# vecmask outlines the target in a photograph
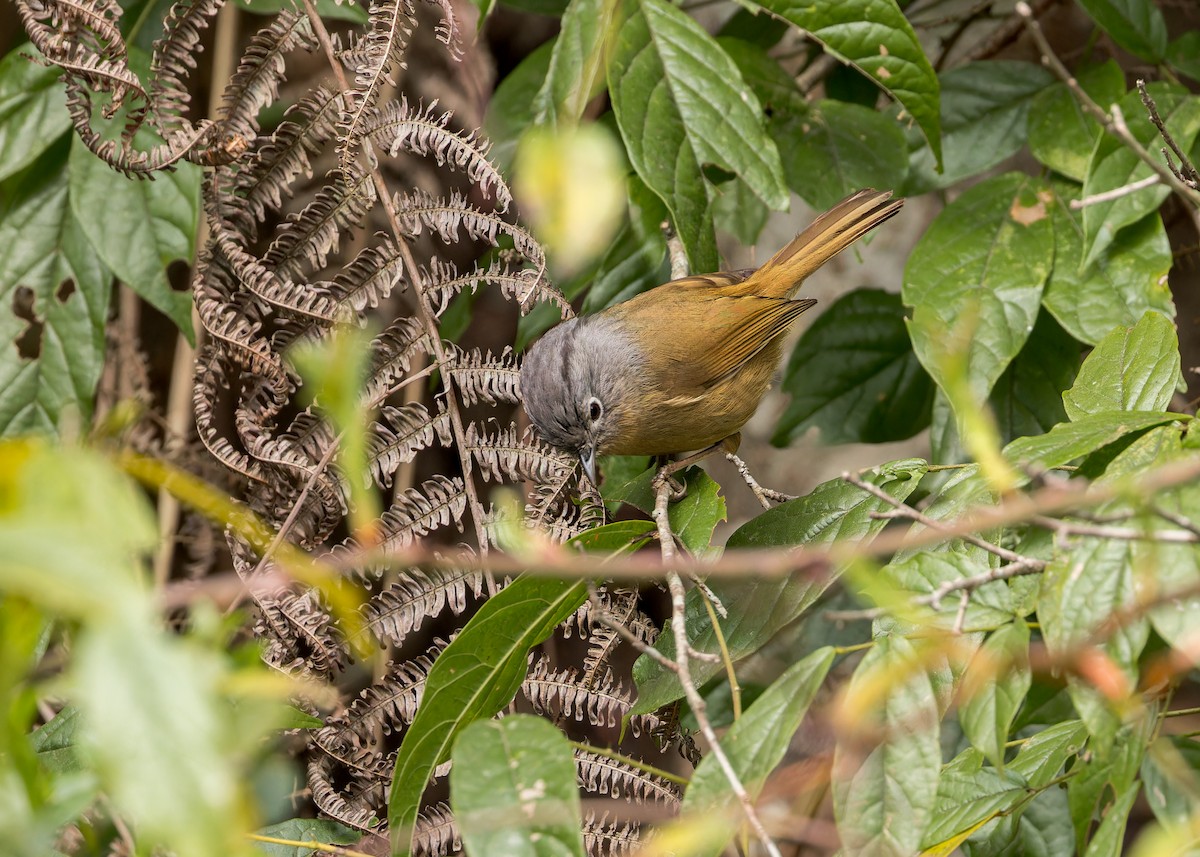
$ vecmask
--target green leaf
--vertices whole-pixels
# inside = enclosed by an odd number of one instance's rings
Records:
[[[586,581],[571,582],[522,576],[487,601],[436,660],[427,678],[420,707],[399,748],[387,811],[394,855],[408,855],[411,847],[409,839],[424,790],[434,769],[447,758],[456,736],[473,721],[492,717],[509,702],[525,676],[529,649],[548,638],[553,629],[587,600]]]
[[[536,124],[571,125],[580,120],[588,103],[602,90],[604,83],[602,47],[616,9],[616,0],[571,0],[561,17],[560,32],[554,43],[544,82],[533,101],[533,117]]]
[[[834,808],[844,853],[849,857],[870,854],[915,854],[934,818],[941,762],[938,707],[930,677],[911,641],[899,636],[878,638],[855,671],[842,707],[841,719],[851,718],[875,729],[860,731],[887,737],[863,758],[871,740],[858,733],[849,745],[840,742],[835,750],[833,784]]]
[[[902,298],[914,310],[909,329],[917,356],[938,385],[946,389],[949,340],[961,340],[965,349],[965,370],[976,399],[982,402],[1029,337],[1038,313],[1043,286],[1053,263],[1053,233],[1048,207],[1053,195],[1042,181],[1011,172],[972,187],[940,213],[913,250],[905,271]]]
[[[1167,413],[1110,411],[1083,416],[1073,422],[1059,424],[1045,435],[1019,438],[1005,447],[1004,454],[1013,463],[1024,470],[1043,470],[1061,466],[1090,454],[1133,433],[1138,433],[1155,426],[1185,418],[1180,415]]]
[[[616,521],[615,522],[587,530],[572,537],[566,544],[578,546],[586,552],[608,554],[633,552],[648,543],[653,537],[656,531],[656,526],[653,521],[644,520]]]
[[[29,739],[40,761],[50,772],[61,774],[83,770],[84,766],[78,755],[80,724],[79,709],[73,705],[68,705],[51,720],[32,734]]]
[[[739,528],[727,541],[727,548],[762,548],[830,544],[839,539],[858,541],[876,534],[885,522],[873,516],[892,507],[839,478],[822,484],[808,495],[783,504],[756,517]],[[800,616],[841,572],[840,568],[817,582],[798,574],[774,579],[710,580],[709,585],[730,612],[721,625],[731,657],[736,660],[758,650],[782,628]],[[664,670],[657,662],[644,655],[634,664],[634,677],[639,696],[632,713],[648,713],[682,696],[682,689],[674,674]],[[901,501],[915,489],[927,470],[924,460],[907,459],[880,466],[862,477]],[[690,591],[686,603],[686,621],[689,641],[698,651],[718,652],[715,633],[699,592]],[[692,662],[693,677],[700,685],[723,670],[722,664],[699,660]],[[675,652],[672,634],[661,634],[655,646],[670,657]]]
[[[1181,370],[1178,337],[1173,323],[1159,313],[1147,311],[1135,326],[1114,329],[1089,355],[1082,365],[1074,386],[1063,394],[1063,401],[1068,415],[1072,420],[1104,411],[1163,411],[1170,404]]]
[[[1139,57],[1153,63],[1158,63],[1163,59],[1167,48],[1167,28],[1163,15],[1151,0],[1080,0],[1080,3],[1097,24],[1107,32],[1117,44]]]
[[[982,767],[982,756],[978,750],[968,749],[945,766],[938,781],[937,801],[932,823],[925,832],[921,847],[930,849],[1003,813],[1010,812],[1027,797],[1026,783],[1013,773]]]
[[[763,132],[761,109],[733,62],[708,33],[682,11],[662,0],[622,0],[622,19],[608,68],[608,83],[614,111],[631,161],[640,178],[667,204],[694,271],[710,271],[719,267],[712,223],[712,191],[701,171],[709,163],[738,176],[769,208],[785,208],[788,199],[776,144]]]
[[[669,505],[668,517],[672,531],[683,545],[693,553],[702,554],[710,550],[711,540],[716,525],[727,518],[725,501],[719,492],[720,486],[699,467],[690,467],[682,474],[686,495],[680,500]],[[658,468],[651,467],[629,481],[620,484],[606,485],[604,495],[606,502],[627,503],[650,514],[653,510],[655,500],[651,485]]]
[[[1134,783],[1126,788],[1106,811],[1101,822],[1084,853],[1084,857],[1117,857],[1122,854],[1126,827],[1130,811],[1141,789],[1141,783]]]
[[[897,101],[916,122],[929,143],[935,161],[940,167],[942,160],[942,136],[939,107],[939,81],[912,26],[894,0],[860,0],[851,4],[840,0],[766,0],[761,6],[794,24],[823,45],[828,53],[837,59],[854,67],[869,77]]]
[[[263,836],[302,842],[319,842],[334,845],[352,845],[362,839],[362,833],[331,820],[307,818],[294,818],[261,829],[255,832]],[[255,846],[270,857],[311,857],[314,849],[310,848],[255,841]]]
[[[959,721],[967,737],[988,759],[996,768],[1003,769],[1009,732],[1016,715],[1031,685],[1031,675],[1028,662],[1030,633],[1025,621],[1017,620],[993,632],[978,651],[963,680],[963,686],[974,690],[959,707]]]
[[[859,289],[842,296],[803,333],[788,361],[781,389],[792,397],[771,439],[779,447],[799,439],[815,426],[823,443],[879,443],[907,439],[927,426],[935,386],[915,357],[904,321],[904,312],[899,295],[879,290]]]
[[[1172,261],[1170,245],[1160,215],[1156,212],[1120,230],[1096,258],[1085,266],[1083,232],[1080,214],[1068,208],[1070,201],[1078,198],[1078,186],[1055,182],[1055,200],[1051,209],[1054,228],[1055,254],[1054,267],[1045,289],[1043,304],[1073,337],[1094,346],[1115,327],[1133,325],[1148,310],[1155,310],[1173,318],[1175,310],[1167,280]]]
[[[915,147],[911,155],[905,194],[914,195],[949,186],[998,164],[1019,150],[1026,140],[1028,114],[1033,97],[1050,85],[1053,79],[1048,71],[1033,63],[1002,60],[975,62],[941,74],[941,119],[944,154],[944,170],[938,174],[935,154],[926,146]]]
[[[510,170],[521,135],[534,121],[534,101],[546,79],[555,45],[555,39],[551,39],[528,54],[498,85],[489,102],[483,125],[484,130],[492,144],[489,157],[496,166],[507,174]]]
[[[68,166],[71,209],[101,259],[118,277],[152,305],[168,316],[191,342],[195,342],[191,321],[191,293],[173,290],[167,276],[168,265],[175,260],[192,261],[200,206],[201,169],[193,164],[179,163],[173,172],[158,174],[153,182],[131,178],[114,171],[75,138],[72,145]],[[138,146],[146,146],[153,142],[147,130],[136,137]]]
[[[366,24],[369,20],[369,15],[365,9],[352,0],[316,0],[317,12],[323,20],[339,20],[348,21],[358,24]],[[276,15],[283,10],[293,8],[290,0],[234,0],[238,8],[259,15]]]
[[[782,113],[794,113],[806,111],[807,103],[794,78],[767,52],[771,45],[758,44],[744,38],[730,37],[723,28],[717,39],[718,44],[734,62],[767,116]],[[768,19],[761,15],[754,19],[756,25],[768,26]]]
[[[741,180],[735,179],[718,184],[714,188],[713,210],[714,224],[717,230],[729,233],[740,243],[749,246],[756,245],[769,216],[769,210]]]
[[[1080,182],[1085,179],[1091,153],[1102,130],[1098,122],[1085,112],[1078,101],[1065,84],[1058,83],[1036,95],[1031,103],[1028,124],[1029,150],[1042,164]],[[1125,92],[1124,73],[1115,61],[1110,60],[1102,65],[1088,67],[1077,73],[1077,80],[1082,89],[1098,104],[1105,108],[1119,100]]]
[[[454,743],[450,778],[451,802],[455,820],[467,853],[479,855],[509,855],[513,857],[561,857],[565,855],[584,856],[580,803],[573,750],[564,735],[548,721],[531,715],[515,714],[498,720],[476,721],[465,728]]]
[[[1167,61],[1173,68],[1194,80],[1200,81],[1200,31],[1192,30],[1185,33],[1168,45],[1167,50]]]
[[[730,763],[752,799],[757,798],[768,776],[781,761],[833,662],[835,651],[825,646],[793,665],[767,688],[723,737],[721,743]],[[683,815],[701,816],[724,809],[734,799],[728,779],[712,754],[703,759],[691,779],[681,809]],[[695,857],[721,854],[726,843],[713,840],[690,852]]]
[[[30,168],[0,184],[0,301],[7,310],[0,314],[0,341],[9,343],[0,357],[0,435],[57,432],[65,416],[80,429],[90,421],[95,389],[102,369],[106,346],[104,328],[110,303],[112,274],[98,256],[69,204],[65,143],[46,152]]]
[[[1017,814],[992,824],[990,833],[986,827],[965,846],[965,857],[1025,857],[1032,854],[1041,857],[1075,857],[1075,840],[1066,792],[1055,787],[1038,792]]]
[[[780,113],[773,117],[768,127],[782,154],[784,171],[790,187],[816,209],[828,209],[850,193],[865,187],[898,188],[904,181],[908,171],[905,136],[899,123],[892,118],[868,107],[831,100],[819,100],[804,110]]]
[[[1115,238],[1121,228],[1136,222],[1157,209],[1171,192],[1162,182],[1112,200],[1088,205],[1083,211],[1085,264],[1093,263]],[[1113,135],[1100,135],[1093,151],[1083,189],[1085,198],[1114,190],[1154,175],[1153,169]],[[1155,82],[1147,85],[1147,91],[1154,100],[1167,129],[1184,151],[1189,150],[1200,131],[1200,99],[1171,84]],[[1153,152],[1162,145],[1158,130],[1150,121],[1137,90],[1125,95],[1118,103],[1131,135],[1146,148]]]
[[[1087,736],[1084,724],[1078,720],[1068,720],[1057,723],[1026,740],[1008,766],[1010,771],[1023,777],[1031,788],[1044,788],[1061,773],[1067,760],[1076,755],[1083,749]]]
[[[72,126],[67,110],[65,91],[58,79],[62,69],[39,65],[32,59],[41,55],[28,44],[8,53],[0,63],[0,180],[6,179],[32,163]]]
[[[902,601],[910,601],[913,596],[925,596],[934,592],[943,584],[974,576],[987,571],[987,565],[968,555],[951,551],[922,551],[908,558],[888,564],[879,576],[881,582],[900,591]],[[1003,625],[1013,618],[1014,612],[1007,583],[1003,581],[994,581],[974,589],[962,621],[962,630],[969,631],[989,630]],[[950,630],[957,623],[958,593],[943,601],[936,609],[932,606],[916,608],[912,612],[912,621],[922,625]]]
[[[1186,828],[1193,816],[1200,808],[1200,746],[1193,738],[1175,736],[1161,736],[1151,743],[1141,765],[1141,776],[1145,784],[1146,799],[1155,817],[1163,826]]]

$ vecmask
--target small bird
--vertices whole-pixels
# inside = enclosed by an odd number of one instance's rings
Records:
[[[690,276],[666,283],[595,314],[569,320],[548,331],[529,351],[521,369],[521,388],[526,411],[541,437],[553,446],[578,456],[591,482],[596,485],[595,462],[599,454],[668,456],[723,446],[736,452],[741,430],[767,392],[781,356],[783,339],[794,319],[817,302],[810,299],[792,300],[805,278],[839,252],[899,211],[904,201],[889,193],[865,189],[853,194],[822,215],[759,268]]]

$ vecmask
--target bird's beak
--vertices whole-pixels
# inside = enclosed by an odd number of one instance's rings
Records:
[[[580,450],[579,456],[583,469],[592,485],[598,489],[599,488],[596,476],[596,455],[594,446],[586,446]]]

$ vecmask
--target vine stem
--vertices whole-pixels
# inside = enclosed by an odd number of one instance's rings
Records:
[[[449,365],[437,325],[424,295],[420,270],[398,219],[393,198],[380,169],[378,157],[371,156],[369,160],[369,173],[403,261],[407,277],[417,297],[416,310],[439,365]],[[464,486],[480,552],[488,554],[488,542],[483,519],[483,508],[473,481],[473,463],[464,443],[466,434],[457,397],[447,373],[442,372],[441,383],[463,473]],[[353,91],[342,66],[336,57],[329,34],[315,7],[314,0],[302,0],[307,16],[332,70],[344,99]],[[489,596],[495,595],[497,589],[493,575],[489,571],[486,575]]]

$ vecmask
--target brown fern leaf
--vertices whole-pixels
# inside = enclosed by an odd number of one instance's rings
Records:
[[[412,31],[416,25],[415,12],[409,0],[379,0],[370,7],[370,31],[344,54],[355,76],[353,92],[344,94],[344,107],[339,125],[339,153],[343,170],[351,169],[356,160],[366,123],[373,112],[382,87],[391,81],[391,74],[396,66],[404,67],[404,56]]]
[[[652,803],[676,811],[683,793],[679,786],[666,779],[636,768],[624,762],[577,748],[575,755],[578,782],[588,793],[604,795],[642,805]]]
[[[269,642],[263,654],[264,660],[283,672],[328,680],[342,670],[347,653],[346,646],[337,631],[328,612],[317,604],[314,589],[300,593],[284,590],[273,597],[255,596],[262,615],[262,624],[270,627]]]
[[[370,471],[375,483],[381,487],[390,486],[394,472],[400,464],[413,460],[419,451],[431,446],[436,436],[443,446],[450,446],[452,442],[451,427],[448,413],[442,408],[434,417],[422,403],[411,403],[398,408],[385,405],[380,411],[380,420],[372,425],[369,450],[369,461]]]
[[[285,73],[284,56],[297,47],[315,47],[308,18],[297,10],[285,8],[269,25],[259,30],[243,53],[237,70],[224,91],[218,124],[223,134],[249,142],[254,139],[258,128],[258,114],[262,107],[278,99],[279,85]]]
[[[236,277],[238,283],[265,303],[310,321],[331,325],[337,321],[337,304],[324,289],[305,283],[294,283],[286,271],[274,273],[270,254],[262,263],[243,248],[236,239],[235,233],[218,223],[212,224],[214,245],[222,260]]]
[[[632,697],[609,670],[589,687],[583,687],[578,670],[570,667],[555,669],[546,655],[542,654],[529,671],[521,687],[522,693],[536,712],[541,715],[589,723],[593,726],[615,728],[629,712],[632,706]],[[650,730],[660,721],[653,715],[637,715],[628,719],[632,734],[639,737],[643,729]]]
[[[409,194],[397,193],[394,202],[401,228],[409,235],[418,236],[427,228],[436,233],[442,242],[449,244],[458,243],[460,229],[475,240],[497,247],[500,234],[511,238],[517,251],[540,270],[545,268],[544,251],[531,234],[522,228],[506,221],[498,214],[484,211],[470,204],[464,196],[454,190],[448,198],[439,198],[418,188]]]
[[[280,276],[290,278],[298,277],[310,266],[318,270],[325,267],[328,253],[338,247],[341,233],[359,224],[375,200],[375,191],[369,175],[359,169],[345,174],[335,170],[329,174],[327,183],[312,201],[299,212],[289,217],[287,223],[278,230],[278,234],[263,259],[263,264]]]
[[[495,259],[486,270],[477,267],[460,275],[453,264],[434,260],[428,270],[422,270],[423,290],[435,315],[440,316],[459,293],[468,288],[473,293],[481,286],[496,286],[506,298],[518,304],[522,314],[526,314],[540,301],[550,302],[558,308],[562,319],[573,316],[571,305],[560,292],[548,284],[540,272],[532,268],[512,269]]]
[[[480,598],[484,581],[482,572],[475,570],[432,570],[427,572],[414,568],[399,573],[396,579],[362,607],[364,623],[377,638],[401,646],[410,633],[419,629],[427,619],[440,616],[447,605],[454,615],[461,615],[469,604],[468,593],[475,598]]]
[[[128,55],[119,23],[123,10],[114,0],[53,0],[43,5],[50,26],[65,37],[81,46],[84,51],[117,63],[123,63]]]
[[[317,731],[318,742],[324,748],[360,748],[372,745],[378,740],[376,733],[387,735],[398,733],[409,726],[416,714],[428,675],[434,661],[448,645],[447,641],[435,640],[433,645],[423,654],[401,661],[389,662],[385,676],[378,682],[365,689],[344,713],[327,721],[327,725]]]
[[[221,357],[210,347],[205,347],[197,358],[193,394],[193,408],[198,436],[204,445],[214,457],[233,472],[263,485],[267,484],[268,480],[260,465],[243,452],[237,450],[219,430],[216,423],[215,404],[220,401],[222,391],[228,392],[224,382],[228,374],[216,365]]]
[[[442,802],[438,802],[421,810],[414,825],[413,838],[413,852],[416,857],[451,857],[462,853],[462,841],[449,806]]]
[[[333,134],[336,120],[341,104],[340,97],[319,85],[289,108],[280,124],[264,145],[254,155],[253,163],[236,174],[235,186],[227,195],[238,198],[234,208],[238,213],[237,229],[251,241],[257,238],[257,224],[265,219],[268,211],[279,211],[286,197],[291,197],[293,181],[301,174],[311,177],[311,158]]]
[[[467,428],[462,444],[478,464],[482,475],[487,480],[501,482],[506,481],[519,483],[527,480],[537,483],[565,483],[575,471],[577,462],[569,456],[530,436],[521,439],[515,427],[503,428],[492,434],[480,432],[472,422]]]
[[[380,246],[373,246],[365,248],[335,276],[330,288],[343,314],[349,317],[359,315],[368,307],[374,308],[398,287],[404,288],[404,260],[397,245],[385,238]]]
[[[324,815],[349,827],[366,832],[370,832],[384,828],[371,806],[358,801],[349,802],[332,782],[333,761],[325,757],[315,756],[310,759],[308,767],[308,783],[316,806]]]
[[[516,356],[510,347],[506,347],[498,356],[489,352],[485,355],[478,348],[467,352],[450,342],[445,347],[448,361],[442,364],[443,371],[451,377],[465,404],[472,406],[480,402],[491,404],[516,404],[520,402],[520,367]]]
[[[598,818],[591,810],[584,815],[583,832],[585,850],[589,857],[621,857],[634,853],[641,844],[639,830],[634,824],[617,820],[609,822],[607,812]]]
[[[171,7],[163,25],[162,35],[154,44],[151,62],[150,101],[154,106],[160,133],[167,133],[167,117],[174,117],[186,110],[191,98],[184,80],[197,68],[197,56],[202,50],[201,40],[202,32],[224,4],[224,0],[178,0]]]
[[[363,135],[394,158],[403,150],[424,157],[432,156],[439,166],[448,166],[465,172],[475,188],[491,193],[499,210],[505,211],[512,202],[512,195],[500,172],[487,157],[490,145],[473,131],[463,134],[448,127],[453,113],[445,111],[438,115],[436,100],[427,107],[410,105],[403,94],[400,101],[388,101],[367,117],[363,124]]]
[[[385,554],[390,549],[402,549],[437,529],[453,524],[460,527],[467,499],[462,478],[437,475],[426,481],[419,487],[410,488],[395,498],[390,508],[380,518],[380,539],[376,547]]]
[[[372,341],[371,347],[372,353],[371,368],[362,396],[364,404],[370,407],[378,406],[393,392],[402,387],[413,361],[428,354],[430,347],[429,340],[420,323],[412,318],[400,317],[393,322]]]
[[[439,8],[443,17],[434,30],[436,39],[445,45],[452,59],[456,61],[461,60],[463,53],[461,43],[461,29],[451,0],[427,0]]]

